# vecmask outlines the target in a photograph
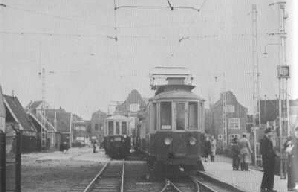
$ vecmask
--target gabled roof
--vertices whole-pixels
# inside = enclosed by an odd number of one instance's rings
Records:
[[[37,100],[39,101],[35,101],[29,104],[28,107],[28,108],[32,109],[36,109],[37,108],[42,104],[42,100]]]
[[[13,96],[4,95],[4,104],[5,104],[7,108],[9,113],[11,113],[12,116],[16,122],[20,124],[20,130],[32,131],[36,131],[35,127],[33,126],[20,102],[19,101],[17,97]]]
[[[139,92],[135,89],[133,89],[129,94],[126,99],[122,104],[116,106],[116,110],[122,112],[127,113],[125,112],[130,112],[130,104],[139,104],[140,109],[141,107],[145,107],[146,105],[146,104]]]
[[[28,114],[32,119],[33,120],[37,123],[39,124],[39,126],[44,128],[48,131],[57,132],[57,131],[51,122],[50,122],[45,118],[40,115],[42,114],[34,114],[29,111],[28,110]],[[42,124],[42,121],[45,121],[45,125]]]

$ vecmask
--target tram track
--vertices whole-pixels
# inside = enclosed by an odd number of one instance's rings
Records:
[[[200,172],[198,175],[194,176],[178,178],[172,181],[168,179],[165,180],[165,182],[157,182],[141,179],[146,172],[144,169],[145,165],[141,163],[130,163],[126,165],[124,160],[122,161],[111,161],[105,164],[92,180],[88,182],[85,180],[81,183],[72,189],[70,192],[125,192],[123,191],[132,192],[146,192],[144,191],[153,192],[245,192],[235,186],[233,186],[228,184],[210,176]]]

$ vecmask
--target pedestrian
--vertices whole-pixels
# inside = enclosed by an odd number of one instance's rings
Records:
[[[209,157],[210,154],[211,156],[211,142],[208,136],[206,136],[204,147],[204,152],[205,162],[207,162]]]
[[[271,128],[267,128],[265,131],[265,134],[263,138],[261,139],[260,144],[260,152],[262,156],[263,166],[263,176],[261,186],[261,192],[276,192],[276,190],[273,190],[274,186],[274,173],[275,161],[275,157],[277,156],[273,148],[272,138],[273,136],[273,132]]]
[[[284,149],[286,153],[287,161],[287,169],[288,181],[287,185],[288,191],[293,191],[295,187],[295,183],[294,178],[295,178],[294,174],[294,170],[292,169],[293,163],[293,149],[294,145],[292,136],[289,136],[284,144]]]
[[[287,169],[288,175],[288,191],[298,191],[298,149],[298,127],[296,127],[294,131],[294,137],[289,137],[286,142],[284,146],[284,147],[286,151],[288,162],[288,171]]]
[[[240,158],[240,166],[241,170],[245,170],[248,171],[248,164],[250,161],[250,155],[252,152],[249,140],[246,137],[246,133],[243,133],[242,137],[239,141]]]
[[[232,160],[232,164],[233,170],[237,170],[239,169],[240,157],[239,158],[240,153],[240,149],[238,144],[238,140],[235,136],[235,138],[233,138],[231,149]]]
[[[94,141],[93,144],[93,153],[96,153],[96,141]]]
[[[210,140],[211,144],[211,162],[214,162],[216,153],[216,147],[217,143],[216,140],[212,134],[211,138],[211,142]]]

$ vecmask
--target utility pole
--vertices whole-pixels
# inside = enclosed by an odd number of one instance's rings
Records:
[[[226,83],[225,72],[221,75],[223,79],[223,81],[222,90],[220,96],[220,100],[222,95],[222,117],[223,135],[223,149],[226,149],[228,145],[228,135],[227,118],[227,98],[226,87]],[[215,81],[217,82],[219,76],[215,76]]]
[[[286,1],[280,1],[269,5],[273,5],[277,4],[279,8],[279,31],[276,33],[270,33],[273,35],[278,35],[280,43],[279,46],[279,51],[280,59],[279,64],[277,67],[277,75],[279,87],[279,141],[280,163],[280,178],[284,179],[286,178],[285,167],[284,168],[285,162],[285,155],[283,151],[283,144],[290,131],[289,120],[289,111],[288,84],[288,80],[290,77],[290,69],[286,59],[286,42],[285,21],[287,18],[285,10]]]
[[[47,142],[47,138],[46,121],[46,114],[45,107],[46,109],[45,100],[45,89],[46,91],[45,84],[46,84],[45,79],[46,71],[44,67],[41,70],[42,87],[42,97],[41,114],[42,118],[41,119],[42,124],[41,131],[41,150],[45,150],[47,145],[46,142]]]
[[[252,4],[252,48],[253,78],[253,101],[254,117],[253,122],[254,146],[253,144],[254,150],[254,164],[257,165],[257,138],[256,131],[258,128],[261,122],[260,121],[260,95],[259,76],[260,75],[259,70],[258,53],[257,49],[258,43],[257,45],[258,40],[257,35],[257,6],[256,4]]]

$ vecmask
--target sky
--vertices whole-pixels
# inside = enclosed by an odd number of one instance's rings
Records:
[[[132,89],[137,89],[143,97],[150,97],[154,94],[149,85],[149,71],[156,66],[183,66],[189,68],[194,75],[196,87],[194,92],[206,99],[207,103],[216,101],[219,97],[219,93],[224,90],[229,90],[233,91],[239,102],[253,112],[253,95],[252,24],[251,5],[256,4],[258,9],[257,28],[257,49],[260,74],[260,98],[275,99],[278,94],[278,82],[276,76],[276,67],[279,63],[279,36],[269,36],[268,33],[278,32],[279,24],[279,10],[277,5],[268,5],[277,1],[267,0],[182,0],[170,0],[174,6],[190,6],[200,9],[200,11],[189,9],[175,9],[171,11],[166,0],[126,0],[116,1],[116,5],[121,7],[114,12],[114,0],[25,0],[0,0],[6,7],[0,6],[0,82],[4,93],[10,95],[14,92],[24,107],[31,101],[42,99],[42,80],[39,73],[43,67],[46,71],[45,82],[45,99],[54,108],[62,107],[81,116],[87,120],[91,118],[92,113],[98,110],[106,111],[111,101],[124,101]],[[298,98],[298,90],[294,89],[293,82],[297,79],[294,74],[297,74],[297,57],[294,53],[297,30],[297,21],[292,13],[297,4],[294,0],[288,0],[286,10],[288,17],[286,21],[287,43],[287,61],[291,68],[291,80],[289,92],[290,97],[294,99]],[[141,6],[138,8],[127,8],[120,6]],[[268,54],[264,55],[265,45]]]

